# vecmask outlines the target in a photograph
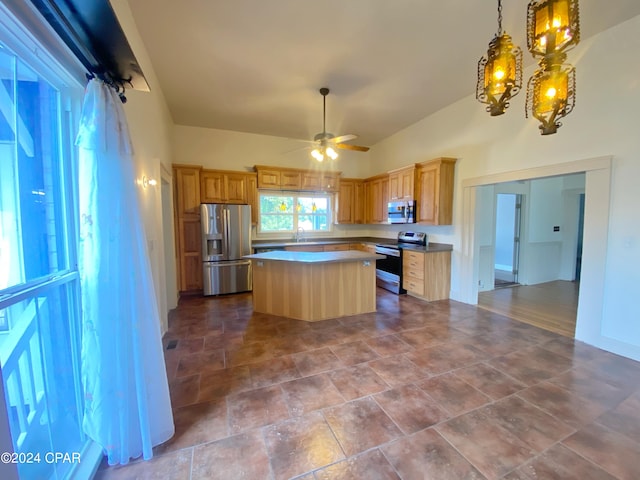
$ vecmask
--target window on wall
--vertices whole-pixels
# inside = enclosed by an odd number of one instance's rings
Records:
[[[26,50],[20,44],[22,37],[8,35],[0,28],[0,364],[5,395],[4,399],[14,451],[22,461],[17,461],[20,478],[67,478],[75,464],[46,461],[48,452],[80,452],[87,441],[81,427],[82,403],[79,369],[80,310],[78,299],[78,273],[76,269],[75,187],[76,183],[73,145],[73,114],[82,94],[82,87],[72,87],[56,76],[42,73],[41,64],[36,56],[17,54]],[[7,21],[0,10],[0,25]]]
[[[315,233],[330,232],[332,223],[331,196],[327,194],[316,194],[285,192],[261,192],[259,196],[259,233],[294,233],[301,229],[306,233]]]

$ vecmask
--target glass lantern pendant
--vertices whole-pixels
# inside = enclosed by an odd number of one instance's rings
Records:
[[[569,65],[555,64],[546,69],[537,70],[529,80],[527,91],[526,110],[528,118],[529,113],[541,123],[539,127],[542,135],[554,134],[561,125],[559,119],[566,116],[573,110],[575,103],[575,70],[573,66]]]
[[[554,54],[563,53],[577,45],[580,40],[579,7],[578,0],[533,0],[528,4],[527,13],[527,43],[528,49],[533,56],[543,57]]]
[[[498,0],[498,32],[489,44],[487,55],[482,57],[478,63],[478,76],[476,92],[476,98],[482,103],[487,104],[486,110],[494,117],[503,114],[508,107],[510,99],[520,91],[522,84],[522,52],[520,48],[514,45],[510,36],[502,32],[502,4]]]

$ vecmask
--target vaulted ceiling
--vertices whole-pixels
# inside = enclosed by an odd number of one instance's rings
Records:
[[[176,124],[224,129],[308,140],[322,130],[322,98],[317,89],[327,86],[332,90],[327,99],[327,130],[337,135],[351,133],[360,136],[354,143],[370,146],[461,98],[475,94],[477,64],[497,30],[497,0],[129,0],[130,7]],[[640,0],[580,0],[581,36],[583,41],[599,32],[640,14]],[[503,5],[503,28],[524,51],[525,65],[534,61],[526,49],[526,22],[527,0],[504,0]],[[513,109],[523,109],[524,96],[521,92],[522,102],[514,100]]]

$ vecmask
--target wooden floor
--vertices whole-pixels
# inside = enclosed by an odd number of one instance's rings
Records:
[[[579,287],[579,282],[561,281],[554,281],[541,284],[526,286],[517,286],[479,293],[478,300],[478,306],[489,311],[502,314],[519,321],[526,323],[573,338],[575,333]]]

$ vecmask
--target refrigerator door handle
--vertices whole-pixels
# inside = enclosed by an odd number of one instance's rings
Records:
[[[224,214],[225,224],[224,226],[225,244],[226,249],[225,253],[225,257],[230,260],[230,243],[231,239],[230,230],[230,213],[228,208],[224,208]]]

